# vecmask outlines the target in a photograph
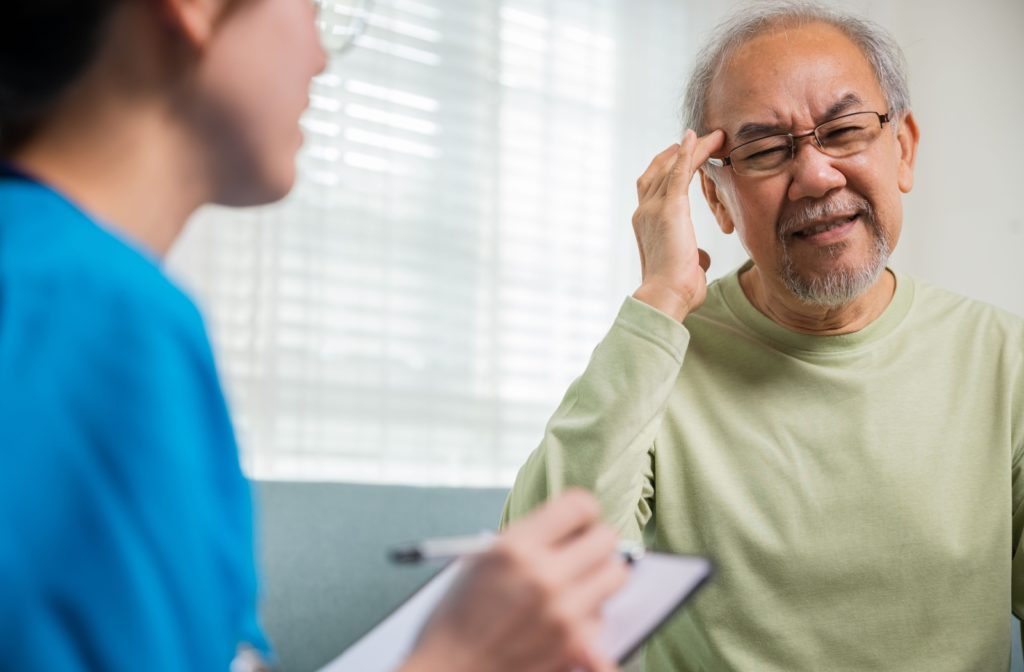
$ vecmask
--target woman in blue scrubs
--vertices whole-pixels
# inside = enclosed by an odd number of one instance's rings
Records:
[[[191,300],[163,272],[160,261],[193,212],[203,204],[252,205],[278,200],[291,188],[309,79],[325,66],[309,0],[13,0],[0,9],[0,545],[0,670],[227,670],[270,653],[256,618],[257,594],[250,497],[203,322]],[[597,506],[587,494],[569,493],[511,529],[467,572],[462,589],[432,618],[405,670],[610,670],[591,645],[603,600],[624,582],[625,570],[613,557],[614,535],[598,522]]]

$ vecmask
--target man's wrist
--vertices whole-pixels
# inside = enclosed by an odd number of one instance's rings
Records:
[[[691,310],[690,304],[681,293],[669,288],[663,284],[642,284],[633,294],[633,298],[656,309],[681,323]]]

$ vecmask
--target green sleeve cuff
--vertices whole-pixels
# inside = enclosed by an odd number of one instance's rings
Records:
[[[630,296],[626,298],[614,323],[616,328],[622,329],[657,346],[673,357],[677,362],[682,363],[691,335],[683,325],[664,313]]]

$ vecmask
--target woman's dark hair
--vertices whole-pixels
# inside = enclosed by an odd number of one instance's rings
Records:
[[[90,64],[103,37],[105,28],[113,11],[122,0],[6,0],[0,21],[0,156],[6,156],[29,138],[34,130],[45,118],[56,101]]]

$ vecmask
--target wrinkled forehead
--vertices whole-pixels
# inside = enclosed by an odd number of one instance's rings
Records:
[[[756,35],[741,45],[724,61],[714,78],[707,102],[706,118],[709,129],[723,128],[732,140],[743,126],[759,125],[782,132],[810,128],[838,113],[866,110],[887,112],[884,94],[872,67],[862,50],[842,32],[828,24],[813,23],[795,27],[781,27]]]

